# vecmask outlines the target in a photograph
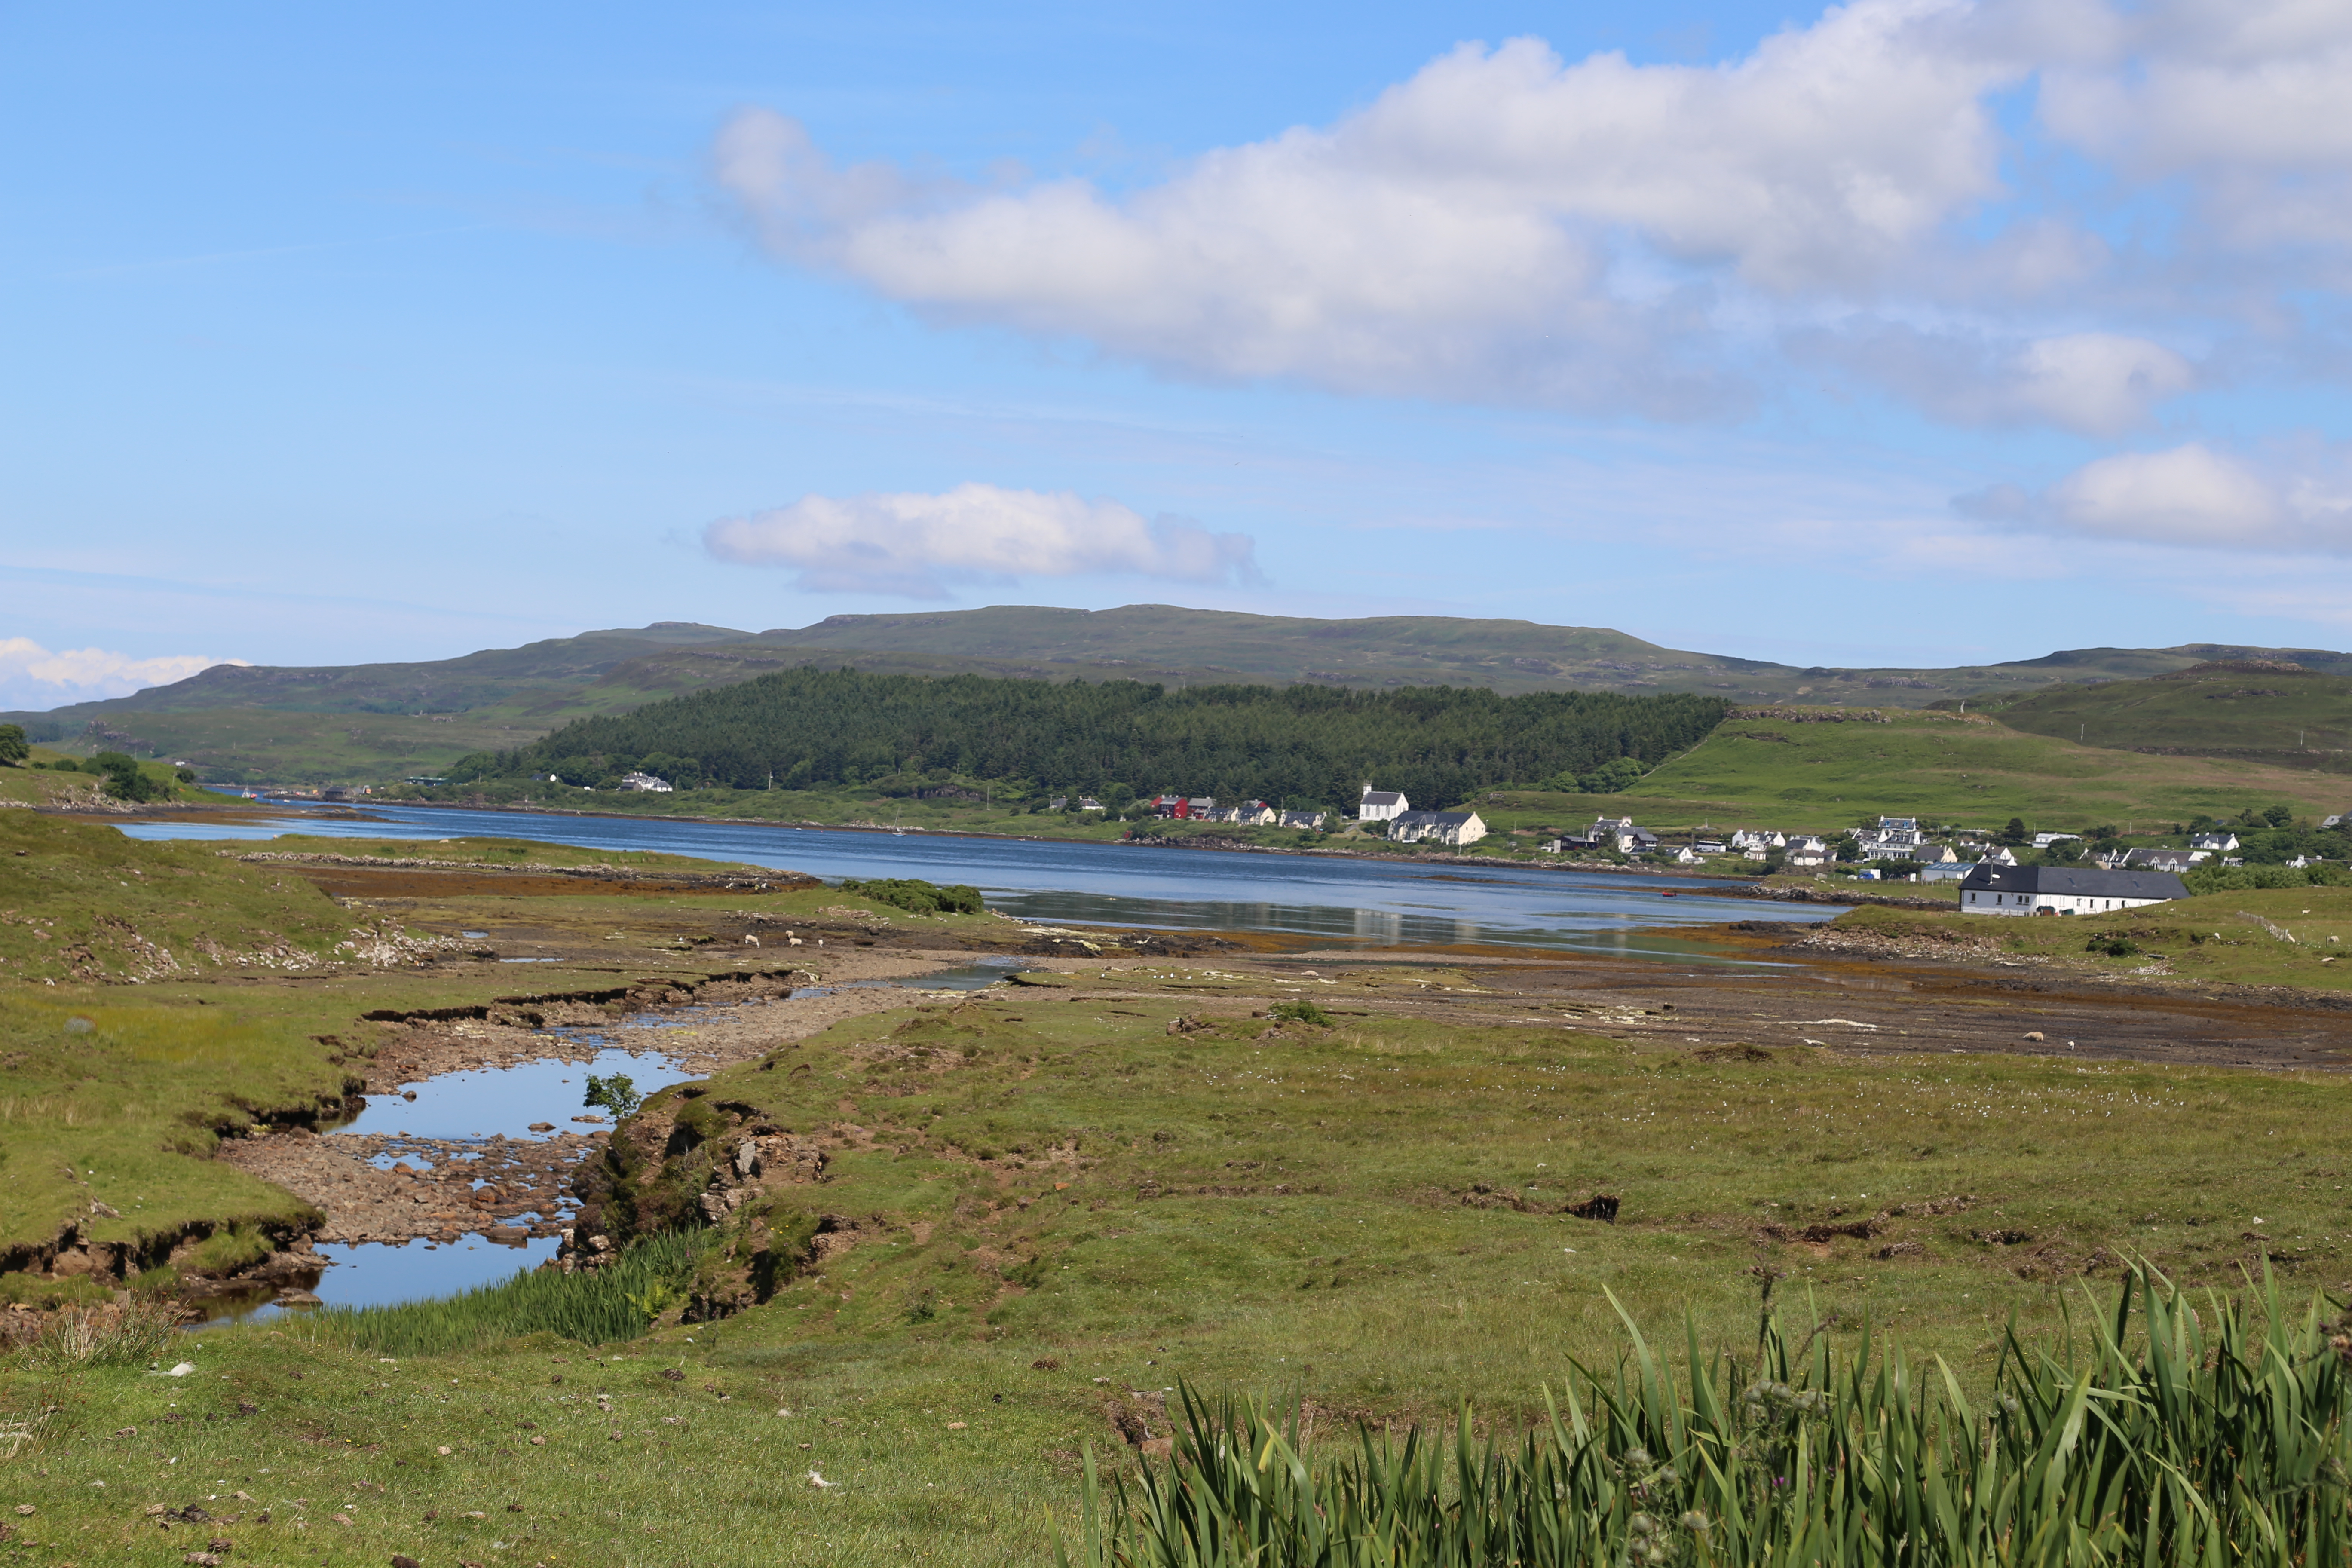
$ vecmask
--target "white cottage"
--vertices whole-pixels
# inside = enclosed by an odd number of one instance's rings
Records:
[[[1401,792],[1375,791],[1368,782],[1362,788],[1358,816],[1360,822],[1391,821],[1410,809],[1406,796]]]
[[[1960,884],[1960,913],[2016,916],[2096,914],[2184,898],[2189,895],[2179,877],[2168,872],[2103,870],[2069,867],[2000,867],[1987,862],[1977,867]]]
[[[1391,839],[1405,843],[1433,841],[1457,847],[1472,844],[1486,837],[1488,830],[1475,812],[1444,813],[1431,811],[1405,811],[1391,820]]]

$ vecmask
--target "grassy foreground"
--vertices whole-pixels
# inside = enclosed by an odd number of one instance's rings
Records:
[[[2207,1302],[2210,1324],[2182,1295],[2142,1270],[2117,1295],[2111,1319],[2062,1350],[2010,1343],[1994,1394],[1979,1411],[1943,1366],[1912,1365],[1898,1349],[1841,1360],[1813,1334],[1791,1346],[1776,1317],[1764,1319],[1752,1356],[1656,1355],[1629,1321],[1632,1352],[1614,1375],[1584,1370],[1523,1442],[1475,1444],[1465,1418],[1449,1444],[1419,1433],[1366,1435],[1356,1453],[1312,1463],[1304,1422],[1187,1400],[1177,1462],[1108,1503],[1089,1473],[1083,1558],[1091,1568],[1151,1563],[1409,1568],[1468,1563],[1541,1565],[1806,1563],[2077,1564],[2105,1562],[2336,1563],[2352,1556],[2346,1415],[2352,1411],[2352,1342],[2314,1309],[2299,1314],[2273,1287],[2254,1303]]]
[[[600,1347],[543,1334],[448,1354],[376,1347],[326,1321],[203,1333],[182,1381],[124,1368],[0,1372],[0,1419],[28,1433],[0,1469],[0,1505],[32,1504],[26,1563],[172,1562],[216,1532],[244,1558],[381,1563],[391,1554],[540,1563],[1045,1563],[1056,1522],[1076,1540],[1083,1450],[1132,1473],[1123,1433],[1166,1436],[1165,1392],[1178,1384],[1305,1400],[1328,1434],[1349,1415],[1442,1424],[1468,1398],[1486,1433],[1537,1427],[1573,1363],[1612,1368],[1628,1347],[1612,1296],[1654,1333],[1689,1321],[1706,1350],[1752,1347],[1763,1280],[1843,1359],[1860,1355],[1865,1324],[1901,1341],[1916,1369],[1942,1355],[1969,1399],[1991,1391],[2012,1317],[2027,1338],[2062,1333],[2085,1284],[2111,1301],[2127,1258],[2145,1257],[2183,1283],[2231,1291],[2268,1263],[2291,1294],[2344,1287],[2348,1223],[2336,1079],[1962,1057],[1849,1059],[1822,1050],[1695,1058],[1536,1020],[1469,1027],[1369,1013],[1370,999],[1467,984],[1451,972],[1370,967],[1303,983],[1335,1025],[1260,1019],[1265,979],[1169,965],[1153,983],[1085,977],[861,1019],[709,1081],[706,1096],[658,1095],[642,1118],[667,1156],[632,1177],[652,1193],[726,1142],[675,1138],[686,1104],[744,1107],[798,1133],[839,1136],[825,1183],[772,1195],[836,1219],[850,1240],[740,1315]],[[236,1523],[159,1530],[146,1508],[194,1504]],[[1562,1212],[1598,1192],[1622,1200],[1614,1225]]]
[[[1130,1482],[1141,1476],[1133,1439],[1164,1441],[1176,1385],[1301,1404],[1324,1467],[1352,1453],[1351,1417],[1444,1426],[1471,1400],[1480,1442],[1549,1429],[1544,1394],[1632,1352],[1618,1302],[1646,1332],[1752,1357],[1763,1292],[1843,1366],[1895,1339],[1921,1373],[1940,1355],[1977,1407],[1997,1392],[2011,1321],[2029,1342],[2090,1330],[2084,1289],[2109,1309],[2136,1258],[2197,1290],[2237,1291],[2269,1268],[2295,1309],[2352,1279],[2339,1078],[1960,1056],[1846,1058],[1826,1049],[1695,1051],[1616,1040],[1446,968],[1370,963],[1293,976],[1171,963],[1057,977],[859,1018],[651,1102],[635,1125],[647,1157],[608,1168],[647,1212],[674,1212],[749,1126],[772,1124],[828,1146],[824,1183],[772,1189],[759,1220],[778,1234],[830,1236],[763,1303],[717,1322],[680,1323],[672,1265],[571,1283],[543,1275],[469,1300],[185,1333],[145,1360],[0,1358],[0,1563],[1042,1563],[1080,1534],[1086,1449]],[[213,1126],[342,1090],[359,1012],[485,1000],[525,982],[484,964],[431,973],[221,973],[124,986],[11,984],[0,1006],[0,1238],[104,1202],[94,1235],[130,1239],[187,1217],[299,1223],[292,1199],[207,1158]],[[18,911],[134,897],[181,855],[209,891],[355,920],[289,874],[187,847],[139,845],[121,874],[28,883]],[[663,947],[693,912],[744,907],[747,897],[467,896],[615,936],[612,973],[671,973]],[[499,864],[497,844],[327,840],[319,849]],[[759,909],[814,912],[857,899],[817,889],[760,897]],[[1412,998],[1443,998],[1453,1022],[1388,1010]],[[529,985],[581,984],[552,964]]]

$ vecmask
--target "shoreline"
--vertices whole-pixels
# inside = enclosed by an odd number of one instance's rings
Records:
[[[527,816],[589,817],[615,821],[682,823],[950,838],[964,838],[1018,843],[1087,845],[1104,847],[1168,848],[1224,853],[1342,858],[1386,864],[1454,866],[1661,878],[1685,881],[1716,895],[1772,902],[1852,905],[1866,904],[1933,910],[1958,909],[1957,900],[1818,889],[1798,885],[1765,886],[1759,881],[1727,880],[1723,874],[1671,868],[1578,860],[1523,861],[1448,853],[1417,853],[1408,858],[1340,847],[1286,847],[1209,838],[1092,840],[971,829],[675,814],[654,816],[611,811],[430,801],[362,803],[278,800],[225,807],[205,803],[173,803],[176,811],[253,810],[266,805],[309,807],[324,804],[358,816],[376,806],[508,813]]]

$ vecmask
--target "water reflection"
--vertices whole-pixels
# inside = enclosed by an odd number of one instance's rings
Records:
[[[641,1096],[697,1076],[662,1054],[606,1048],[586,1062],[547,1059],[441,1075],[405,1086],[415,1098],[400,1093],[371,1095],[360,1115],[334,1131],[338,1133],[383,1133],[451,1140],[478,1140],[498,1135],[518,1140],[545,1138],[552,1132],[532,1131],[531,1123],[551,1123],[556,1131],[590,1132],[603,1123],[574,1122],[584,1113],[585,1079],[590,1075],[626,1075]]]
[[[1274,933],[1343,946],[1474,944],[1696,958],[1722,956],[1654,932],[1747,918],[1758,911],[1753,901],[1710,891],[1727,885],[1690,879],[1531,868],[1405,865],[1338,856],[1281,855],[932,835],[899,835],[762,825],[378,806],[364,819],[287,808],[280,816],[246,823],[132,823],[123,830],[138,837],[268,837],[286,832],[380,838],[512,837],[614,850],[648,850],[803,871],[827,879],[898,877],[976,885],[995,909],[1043,922]],[[1833,918],[1841,905],[1773,906],[1771,919],[1803,923]],[[1621,933],[1636,926],[1654,934],[1630,945]]]

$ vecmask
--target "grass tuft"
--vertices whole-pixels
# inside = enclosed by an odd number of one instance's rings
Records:
[[[2136,1270],[2107,1313],[2095,1311],[2089,1344],[2029,1350],[2011,1334],[1991,1398],[1972,1405],[1948,1366],[1913,1369],[1897,1348],[1839,1358],[1818,1331],[1792,1348],[1768,1318],[1753,1362],[1702,1356],[1693,1330],[1680,1379],[1625,1318],[1629,1352],[1612,1377],[1585,1370],[1547,1422],[1517,1441],[1475,1444],[1467,1406],[1448,1438],[1409,1428],[1401,1438],[1362,1428],[1345,1458],[1316,1463],[1298,1412],[1200,1399],[1188,1387],[1171,1465],[1106,1494],[1087,1453],[1080,1552],[1087,1568],[1187,1564],[1198,1568],[1436,1568],[1440,1565],[1901,1563],[2344,1563],[2352,1552],[2346,1468],[2352,1368],[2342,1327],[2290,1308],[2268,1279],[2254,1302],[2212,1300],[2205,1321],[2160,1276]]]
[[[381,1353],[423,1355],[472,1350],[503,1339],[545,1332],[589,1345],[636,1339],[662,1314],[686,1299],[686,1287],[709,1237],[697,1232],[667,1232],[635,1242],[604,1268],[568,1275],[552,1269],[520,1269],[513,1277],[447,1298],[382,1307],[322,1309],[302,1320],[302,1331],[314,1340]]]

